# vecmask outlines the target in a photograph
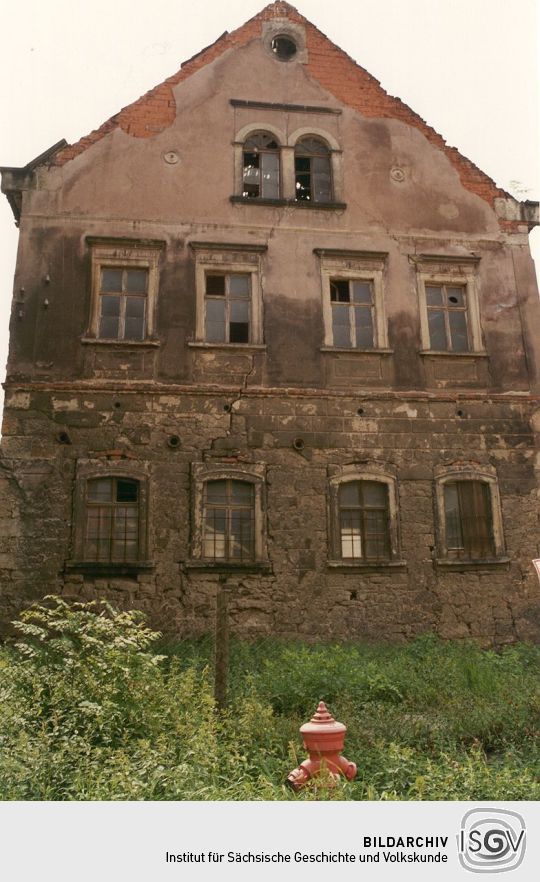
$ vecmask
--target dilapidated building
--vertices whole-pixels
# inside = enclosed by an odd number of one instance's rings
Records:
[[[538,554],[539,300],[527,233],[538,221],[538,205],[513,199],[289,5],[278,1],[182,65],[180,71],[72,146],[61,142],[23,168],[2,168],[2,186],[21,228],[14,292],[1,459],[0,612],[5,623],[31,600],[52,592],[80,599],[101,597],[146,611],[154,625],[176,634],[204,631],[212,619],[217,585],[228,581],[232,625],[241,634],[398,639],[432,629],[450,638],[474,637],[487,645],[540,636],[540,596],[531,561]]]

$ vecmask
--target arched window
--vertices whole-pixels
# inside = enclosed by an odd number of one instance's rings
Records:
[[[295,201],[331,202],[333,198],[331,163],[331,156],[328,146],[320,139],[313,137],[304,137],[295,145]]]
[[[252,562],[255,558],[255,497],[254,486],[251,482],[229,479],[206,481],[204,491],[203,557],[209,561]]]
[[[243,144],[243,176],[242,197],[247,198],[278,199],[280,195],[280,160],[279,145],[273,135],[263,132],[258,132],[249,136]]]
[[[338,493],[339,549],[341,559],[353,561],[372,561],[389,560],[391,552],[391,544],[389,524],[389,504],[387,484],[379,481],[345,481],[339,485]]]
[[[83,556],[85,561],[112,563],[121,563],[137,561],[140,555],[139,538],[139,482],[126,477],[99,477],[88,480],[86,484],[85,513],[85,522],[83,546]]]

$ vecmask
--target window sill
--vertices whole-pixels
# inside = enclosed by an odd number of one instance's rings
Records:
[[[151,339],[137,341],[110,339],[102,339],[91,337],[81,337],[81,343],[86,345],[91,344],[101,346],[131,347],[158,348],[161,344],[159,340]]]
[[[213,343],[193,341],[189,341],[187,345],[189,348],[210,349],[217,349],[228,350],[237,349],[241,351],[266,351],[267,347],[265,344],[249,343]]]
[[[460,570],[469,570],[496,569],[500,567],[507,567],[511,562],[511,558],[507,556],[500,557],[491,559],[475,560],[440,558],[435,559],[436,567],[447,568],[454,571]]]
[[[488,354],[485,350],[461,352],[456,352],[449,350],[445,351],[431,350],[420,350],[419,353],[422,356],[427,356],[461,358],[488,358]]]
[[[234,204],[254,205],[270,207],[295,207],[316,210],[332,211],[333,210],[344,210],[348,207],[346,203],[338,202],[316,202],[285,199],[269,199],[254,197],[231,196],[230,201]]]
[[[377,572],[383,570],[402,570],[407,568],[407,562],[404,560],[378,561],[356,561],[334,560],[327,560],[327,566],[328,568],[345,572]]]
[[[368,349],[350,348],[327,346],[323,346],[319,348],[322,353],[356,354],[365,355],[365,354],[386,355],[394,354],[394,350],[387,348],[376,348],[376,347]]]
[[[202,560],[191,560],[184,562],[185,569],[207,573],[229,574],[240,573],[264,574],[273,572],[271,562],[267,561],[237,562],[239,563]]]
[[[128,563],[79,561],[65,561],[65,571],[99,576],[106,575],[120,576],[121,575],[137,575],[135,574],[151,571],[155,568],[155,564],[150,561],[136,561]]]

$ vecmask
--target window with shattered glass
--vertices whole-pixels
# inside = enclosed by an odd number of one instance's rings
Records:
[[[430,348],[435,351],[466,352],[471,350],[466,290],[465,286],[457,285],[428,284],[425,286]]]
[[[329,147],[318,138],[308,137],[300,140],[295,146],[295,200],[302,202],[331,202],[333,197],[332,186],[331,161]]]
[[[279,146],[275,139],[272,135],[262,132],[250,136],[245,142],[243,150],[243,179],[242,196],[246,198],[278,199],[280,195],[280,159]]]
[[[205,341],[212,343],[251,343],[251,277],[249,273],[207,273],[205,277]]]

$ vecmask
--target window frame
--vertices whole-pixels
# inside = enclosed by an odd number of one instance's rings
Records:
[[[319,256],[320,264],[324,329],[324,349],[349,353],[365,353],[388,352],[388,333],[384,297],[384,277],[387,254],[383,252],[344,251],[337,249],[314,249],[315,254]],[[373,347],[365,348],[334,346],[333,311],[331,297],[331,284],[334,280],[371,282],[373,294]]]
[[[148,464],[123,459],[116,455],[100,459],[77,461],[73,503],[71,558],[66,564],[66,569],[94,573],[108,572],[129,574],[153,568],[154,564],[149,558],[149,549],[150,545],[149,528],[151,514],[150,507],[150,472]],[[125,561],[106,561],[92,560],[85,556],[87,503],[88,482],[99,478],[132,480],[138,482],[138,553],[136,559]]]
[[[479,565],[485,563],[506,562],[505,547],[500,496],[497,475],[494,467],[460,463],[436,469],[434,486],[437,532],[437,563],[444,565],[456,566]],[[488,487],[491,513],[491,529],[494,553],[492,556],[480,558],[470,558],[455,553],[456,549],[448,548],[447,540],[446,514],[444,488],[447,484],[472,481],[484,484]]]
[[[344,466],[329,467],[327,514],[329,547],[328,552],[328,565],[332,567],[341,567],[351,569],[362,569],[404,566],[405,562],[401,559],[397,477],[387,469],[376,464],[366,465],[349,464]],[[372,482],[384,484],[387,489],[388,532],[387,536],[389,553],[388,558],[346,558],[342,556],[339,492],[341,486],[353,482]]]
[[[193,567],[206,568],[213,571],[229,571],[267,568],[269,564],[267,549],[266,508],[266,466],[261,463],[244,464],[234,466],[224,463],[194,463],[191,468],[192,486],[191,515],[191,559],[189,563]],[[253,486],[253,529],[254,535],[253,556],[250,560],[218,559],[205,557],[204,550],[206,501],[206,486],[208,482],[221,480],[245,482]]]
[[[421,353],[428,355],[442,355],[450,357],[471,356],[485,353],[482,337],[477,278],[477,268],[480,258],[468,256],[420,255],[414,258],[417,270],[417,285],[420,313],[421,341]],[[429,329],[428,314],[429,307],[427,303],[426,288],[431,286],[440,287],[463,287],[466,305],[466,317],[470,347],[465,351],[432,349]]]
[[[266,245],[191,242],[190,246],[195,255],[196,316],[195,341],[190,345],[224,348],[239,347],[243,349],[263,346],[263,306],[261,284],[261,256],[267,249]],[[211,342],[206,339],[206,275],[250,275],[250,286],[251,290],[249,342],[245,343],[235,342]]]
[[[332,150],[326,139],[317,134],[304,134],[297,139],[294,146],[294,184],[295,202],[301,204],[307,203],[311,205],[319,205],[330,204],[335,201],[334,172],[332,160]],[[324,156],[327,160],[328,164],[329,184],[329,199],[320,200],[315,198],[313,161],[320,156]],[[310,198],[302,199],[298,198],[298,193],[297,178],[301,173],[297,171],[296,162],[297,158],[309,158]],[[298,152],[298,148],[303,142],[309,140],[318,141],[326,150],[320,154],[306,150],[303,154]]]
[[[242,198],[249,202],[254,201],[262,201],[281,200],[282,196],[283,188],[282,180],[283,176],[282,161],[282,144],[274,132],[264,129],[257,129],[249,132],[244,139],[242,146],[242,173],[241,194]],[[244,192],[245,183],[244,172],[245,166],[246,142],[258,135],[264,135],[272,138],[277,144],[276,149],[264,148],[256,151],[259,156],[267,154],[277,155],[277,168],[278,180],[277,195],[271,196],[263,193],[262,174],[262,165],[259,166],[259,188],[260,192],[257,196],[247,195]]]
[[[103,344],[126,346],[140,345],[146,343],[155,343],[156,319],[156,308],[159,284],[159,267],[160,255],[165,246],[163,240],[148,240],[114,239],[99,237],[87,237],[86,241],[90,249],[90,268],[91,292],[90,313],[87,333],[84,339]],[[108,338],[99,336],[101,311],[101,271],[108,268],[125,270],[136,269],[145,269],[148,273],[148,280],[146,296],[145,325],[143,338],[136,340],[126,339],[122,337]],[[122,293],[122,297],[128,296]]]

